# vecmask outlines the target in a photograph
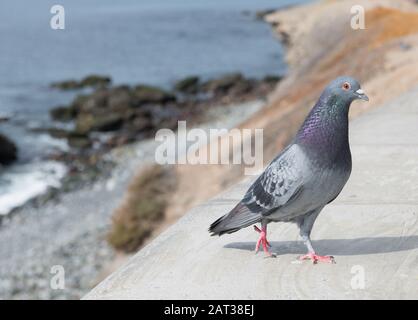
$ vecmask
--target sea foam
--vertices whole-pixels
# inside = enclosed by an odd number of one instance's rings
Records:
[[[48,161],[44,162],[38,162],[26,164],[17,164],[7,168],[7,171],[3,172],[0,177],[0,215],[5,215],[15,208],[20,206],[29,200],[47,191],[48,187],[60,187],[61,183],[60,181],[67,171],[66,167],[61,163],[53,161]]]

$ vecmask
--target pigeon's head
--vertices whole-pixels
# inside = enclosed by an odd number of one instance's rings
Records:
[[[369,99],[360,86],[359,82],[353,78],[346,76],[342,76],[344,77],[339,77],[332,81],[328,86],[326,92],[330,95],[336,96],[346,102],[350,103],[355,100],[360,99],[365,101],[369,101]]]

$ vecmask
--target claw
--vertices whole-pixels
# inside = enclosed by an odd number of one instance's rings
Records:
[[[322,256],[318,255],[315,253],[309,253],[300,257],[299,256],[299,260],[310,260],[314,263],[312,264],[316,264],[319,262],[324,262],[334,264],[336,263],[334,257],[332,256]]]

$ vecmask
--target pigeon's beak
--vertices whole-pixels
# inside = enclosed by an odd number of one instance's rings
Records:
[[[356,96],[359,97],[357,98],[365,101],[369,101],[369,99],[367,95],[366,95],[362,89],[358,89],[355,93],[356,93]]]

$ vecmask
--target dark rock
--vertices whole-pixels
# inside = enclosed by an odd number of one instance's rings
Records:
[[[234,73],[230,74],[227,74],[220,78],[208,81],[203,85],[203,89],[210,92],[214,94],[226,94],[228,91],[230,89],[237,83],[243,80],[244,78],[242,74],[240,73]]]
[[[77,113],[78,112],[82,110],[82,107],[89,97],[89,95],[77,95],[73,101],[71,105]]]
[[[157,129],[163,128],[172,129],[177,127],[177,122],[180,118],[180,113],[178,109],[173,105],[161,106],[157,105],[153,106],[151,114],[151,121],[153,129]]]
[[[63,129],[55,128],[48,128],[50,129],[46,129],[46,130],[52,137],[60,139],[67,138],[69,134],[69,131]]]
[[[81,114],[88,114],[99,115],[108,112],[125,113],[132,109],[133,103],[133,99],[129,87],[123,86],[110,89],[102,88],[95,91],[89,95],[81,95],[76,98],[73,103],[72,106],[74,110]]]
[[[111,78],[107,76],[95,75],[90,75],[82,79],[80,83],[81,87],[102,87],[107,86],[111,84]]]
[[[75,109],[81,112],[93,112],[106,107],[107,106],[109,93],[108,90],[104,89],[100,89],[98,90],[97,90],[91,94],[86,96],[80,96],[73,105],[74,109]]]
[[[75,131],[68,131],[66,136],[69,146],[76,148],[81,148],[81,149],[90,147],[92,143],[91,142],[88,135],[80,133],[74,130]]]
[[[130,133],[122,133],[122,134],[114,136],[109,139],[105,142],[105,145],[110,148],[113,148],[121,146],[135,141],[135,135]]]
[[[8,115],[2,114],[4,115],[0,115],[0,123],[2,122],[6,122],[10,120],[10,116]]]
[[[123,119],[121,115],[117,114],[108,114],[96,117],[95,117],[93,125],[93,130],[102,131],[114,131],[120,129],[123,124],[124,119]]]
[[[229,94],[236,96],[243,95],[249,93],[254,88],[255,84],[255,82],[251,80],[247,79],[242,79],[234,84],[230,89],[229,92]]]
[[[59,121],[66,122],[70,121],[74,119],[76,115],[76,110],[72,106],[68,107],[67,107],[59,106],[61,107],[56,107],[50,110],[50,115],[52,119]]]
[[[83,149],[88,148],[91,146],[91,142],[87,136],[81,135],[73,134],[68,136],[68,143],[71,147],[76,148]]]
[[[111,84],[111,78],[107,76],[93,75],[89,75],[81,80],[81,81],[74,80],[72,79],[59,82],[55,82],[51,84],[51,87],[56,88],[63,90],[72,90],[79,89],[87,87],[103,87],[107,86]]]
[[[133,96],[137,105],[157,103],[157,104],[161,103],[162,104],[176,101],[176,97],[175,95],[160,88],[151,86],[143,85],[137,85],[133,90]]]
[[[273,83],[273,84],[278,82],[282,80],[282,77],[281,76],[273,75],[266,75],[263,79],[262,81],[265,82],[269,83]]]
[[[104,132],[109,131],[114,131],[119,129],[122,127],[124,120],[122,116],[118,114],[103,114],[99,115],[87,114],[80,114],[77,119],[76,126],[76,132],[80,134],[86,134],[92,131],[100,131]]]
[[[198,92],[199,88],[199,81],[200,81],[199,77],[195,76],[190,76],[176,82],[174,86],[174,89],[180,92],[190,94],[194,94]]]
[[[88,133],[93,130],[94,117],[92,114],[80,113],[77,118],[76,122],[75,131],[76,132],[81,135],[84,135]]]
[[[256,12],[255,17],[256,15],[256,19],[261,20],[263,20],[264,19],[266,15],[273,13],[277,11],[277,9],[264,9],[266,10],[261,10]]]
[[[64,81],[51,83],[51,87],[63,90],[68,90],[81,89],[80,84],[78,81],[74,80],[66,80]]]
[[[10,164],[17,159],[17,153],[18,151],[16,145],[8,138],[2,134],[0,134],[0,164],[2,165],[6,165]]]
[[[150,119],[143,117],[135,117],[131,123],[131,127],[133,131],[137,132],[141,132],[145,131],[150,130],[154,127],[153,126],[150,120]]]
[[[274,76],[267,76],[261,80],[245,78],[241,73],[230,73],[202,84],[198,76],[191,76],[180,80],[174,84],[172,92],[154,86],[140,85],[133,87],[127,86],[105,87],[96,88],[92,93],[77,96],[69,108],[61,107],[51,110],[51,115],[56,119],[64,121],[75,119],[75,128],[73,133],[58,129],[49,129],[50,135],[60,138],[67,138],[70,146],[82,149],[89,148],[94,141],[94,149],[92,153],[105,151],[117,146],[139,139],[150,137],[160,128],[177,129],[177,120],[183,120],[202,121],[202,111],[212,106],[240,102],[262,97],[271,92],[280,77]],[[105,135],[99,132],[112,132]],[[85,154],[84,149],[80,154]]]
[[[132,96],[130,90],[130,88],[126,86],[119,86],[121,87],[116,87],[109,90],[108,95],[107,104],[110,109],[114,111],[125,111],[131,108],[132,104]]]

